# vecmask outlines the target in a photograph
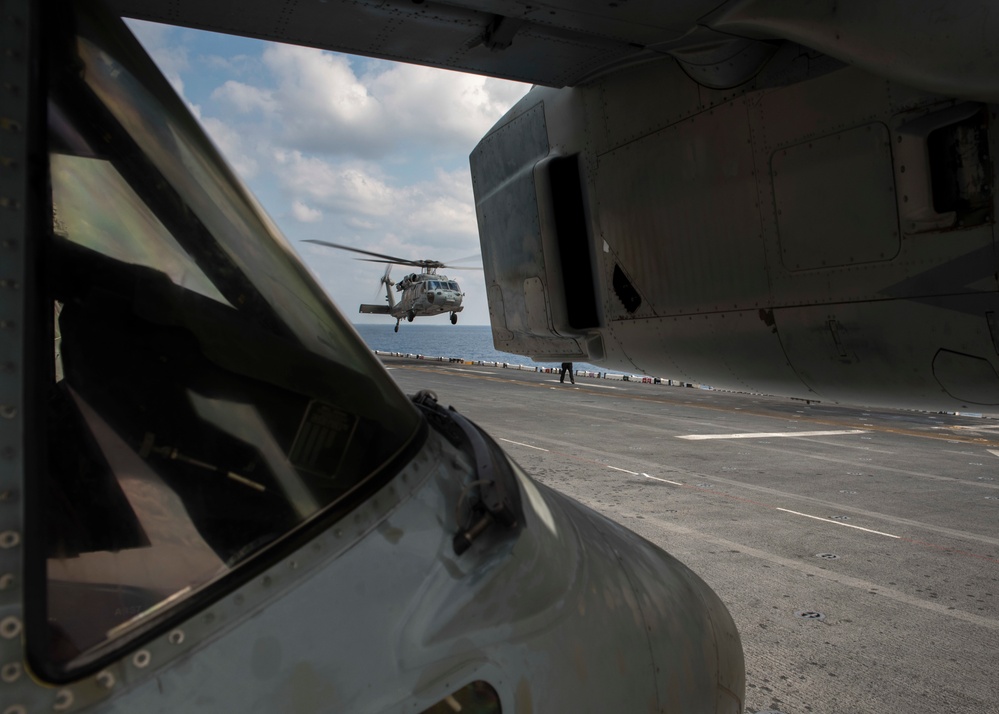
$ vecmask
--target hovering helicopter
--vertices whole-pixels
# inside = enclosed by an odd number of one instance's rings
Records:
[[[457,324],[457,313],[463,310],[462,299],[464,295],[457,282],[436,271],[442,268],[468,270],[482,269],[476,266],[460,266],[450,265],[434,260],[411,260],[373,252],[320,240],[305,240],[307,242],[363,254],[375,257],[357,259],[372,262],[380,262],[388,264],[380,283],[385,286],[387,305],[361,304],[358,312],[368,314],[387,314],[396,318],[395,329],[397,333],[402,319],[412,322],[416,317],[433,316],[449,311],[451,324]],[[403,294],[397,303],[391,291],[393,283],[390,277],[390,271],[393,264],[421,267],[421,273],[411,273],[393,285],[396,291]],[[476,255],[455,262],[480,257]]]

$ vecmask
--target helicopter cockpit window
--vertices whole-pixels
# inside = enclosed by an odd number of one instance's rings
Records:
[[[92,18],[81,3],[71,35],[52,42],[49,77],[51,235],[43,256],[45,300],[56,351],[50,355],[44,468],[32,507],[45,525],[39,591],[46,593],[27,614],[43,637],[29,637],[28,646],[46,677],[64,680],[114,652],[119,643],[154,629],[164,613],[175,613],[280,539],[288,540],[317,518],[338,519],[388,481],[416,447],[423,421],[351,330],[239,182],[124,26]]]

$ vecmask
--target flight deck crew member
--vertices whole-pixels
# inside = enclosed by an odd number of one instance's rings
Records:
[[[564,379],[567,371],[570,378],[572,384],[574,384],[573,366],[571,362],[561,362],[560,383],[564,383]]]

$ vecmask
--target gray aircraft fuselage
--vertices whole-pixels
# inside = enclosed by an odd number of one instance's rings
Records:
[[[569,89],[534,88],[480,142],[471,159],[495,347],[542,360],[574,359],[721,388],[820,400],[934,409],[994,411],[999,404],[999,312],[992,157],[995,152],[995,105],[931,95],[792,46],[784,46],[749,82],[729,90],[700,86],[671,58],[645,64]]]

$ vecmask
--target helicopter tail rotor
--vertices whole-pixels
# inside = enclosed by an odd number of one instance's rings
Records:
[[[395,305],[395,301],[392,292],[393,282],[390,276],[391,264],[387,264],[385,271],[380,281],[380,282],[385,288],[388,305],[390,310],[394,309]]]

